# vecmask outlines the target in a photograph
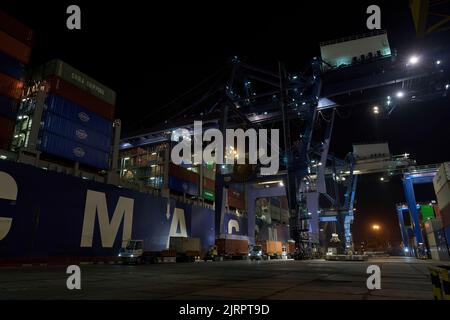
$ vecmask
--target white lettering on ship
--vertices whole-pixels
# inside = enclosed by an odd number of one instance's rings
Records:
[[[0,172],[0,199],[4,199],[14,201],[17,199],[18,189],[17,183],[13,177],[7,173],[3,172]],[[0,217],[0,240],[5,238],[9,232],[12,224],[12,218]]]
[[[120,196],[114,211],[113,216],[110,222],[109,218],[105,193],[89,190],[87,190],[83,226],[81,240],[81,247],[92,247],[95,222],[98,215],[98,218],[102,244],[103,247],[112,248],[118,232],[120,225],[123,219],[122,247],[125,247],[128,241],[131,240],[132,227],[134,203],[134,199],[123,197]]]

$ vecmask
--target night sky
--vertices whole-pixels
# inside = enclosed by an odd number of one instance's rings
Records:
[[[367,5],[378,4],[381,8],[383,30],[387,28],[391,48],[406,52],[416,50],[425,44],[415,38],[414,28],[407,1],[175,1],[157,5],[152,1],[94,1],[50,1],[1,1],[0,8],[32,27],[36,33],[36,41],[33,50],[31,64],[35,66],[53,58],[60,58],[117,91],[117,117],[123,120],[125,134],[165,120],[168,112],[161,107],[225,65],[232,56],[237,55],[248,62],[276,70],[278,61],[284,61],[289,71],[298,71],[314,56],[319,54],[318,42],[366,32]],[[368,105],[356,106],[342,112],[350,115],[349,119],[337,119],[330,151],[342,157],[352,150],[352,143],[387,141],[393,154],[409,153],[420,165],[450,160],[450,138],[446,121],[450,115],[448,100],[406,105],[395,110],[389,119],[374,119]],[[395,204],[404,201],[401,179],[397,177],[386,183],[379,183],[379,175],[361,177],[356,200],[357,214],[354,235],[356,241],[366,240],[371,235],[369,227],[373,221],[384,227],[387,237],[397,242],[400,237],[395,211]],[[66,7],[71,4],[79,4],[82,12],[82,31],[71,31],[66,28]],[[430,185],[417,187],[417,201],[428,201],[434,199],[433,189]],[[426,43],[449,41],[447,33],[428,38]],[[149,121],[141,121],[145,116]]]

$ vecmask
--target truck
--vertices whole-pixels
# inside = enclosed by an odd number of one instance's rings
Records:
[[[122,263],[129,264],[154,263],[163,262],[170,262],[195,261],[196,258],[200,256],[201,247],[199,238],[183,237],[171,237],[169,241],[169,249],[161,251],[151,251],[145,250],[145,245],[144,240],[129,240],[126,246],[120,249],[120,251],[118,255]]]
[[[218,238],[220,239],[216,239],[217,253],[220,256],[224,258],[239,259],[243,259],[247,258],[248,254],[248,240],[240,239]]]
[[[278,259],[276,258],[281,258],[283,253],[283,245],[281,241],[264,240],[258,242],[258,245],[260,245],[262,249],[263,256],[266,258],[273,258]]]

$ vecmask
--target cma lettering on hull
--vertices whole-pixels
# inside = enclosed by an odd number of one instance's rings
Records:
[[[98,184],[102,191],[81,188],[93,183],[76,178],[71,178],[73,183],[69,183],[67,176],[44,172],[40,169],[32,168],[32,173],[26,171],[15,180],[12,172],[0,171],[0,203],[1,207],[0,228],[0,253],[7,257],[13,251],[22,252],[23,248],[12,248],[11,244],[17,243],[16,239],[21,239],[21,243],[33,243],[37,255],[64,254],[94,254],[103,253],[110,254],[120,246],[124,246],[129,239],[143,239],[150,250],[163,250],[168,248],[170,236],[184,237],[192,236],[201,238],[202,244],[206,246],[213,244],[215,236],[214,225],[214,212],[209,209],[191,206],[162,198],[156,198],[129,190],[119,192],[115,187]],[[245,230],[236,219],[228,217],[225,222],[228,234],[239,233]],[[27,182],[28,176],[47,188],[38,188]],[[85,249],[103,248],[110,250],[102,252],[93,250],[79,251]],[[39,223],[35,223],[35,212],[40,212]],[[45,180],[49,174],[58,180]],[[48,242],[50,236],[61,240]],[[6,207],[1,199],[10,201]],[[21,165],[15,164],[19,171]]]

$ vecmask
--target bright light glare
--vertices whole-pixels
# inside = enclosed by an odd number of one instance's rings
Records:
[[[379,107],[378,106],[374,106],[372,109],[373,113],[375,114],[379,114]]]
[[[405,97],[404,96],[404,92],[403,91],[399,91],[396,93],[396,97],[399,98]]]
[[[438,59],[436,62],[437,65],[440,65],[441,63],[440,59],[439,61]]]
[[[413,65],[418,63],[419,61],[419,57],[414,55],[413,57],[412,55],[409,59],[409,63]]]
[[[384,177],[380,177],[380,181],[384,181]]]
[[[372,226],[372,229],[375,230],[380,230],[380,226],[376,224]]]

